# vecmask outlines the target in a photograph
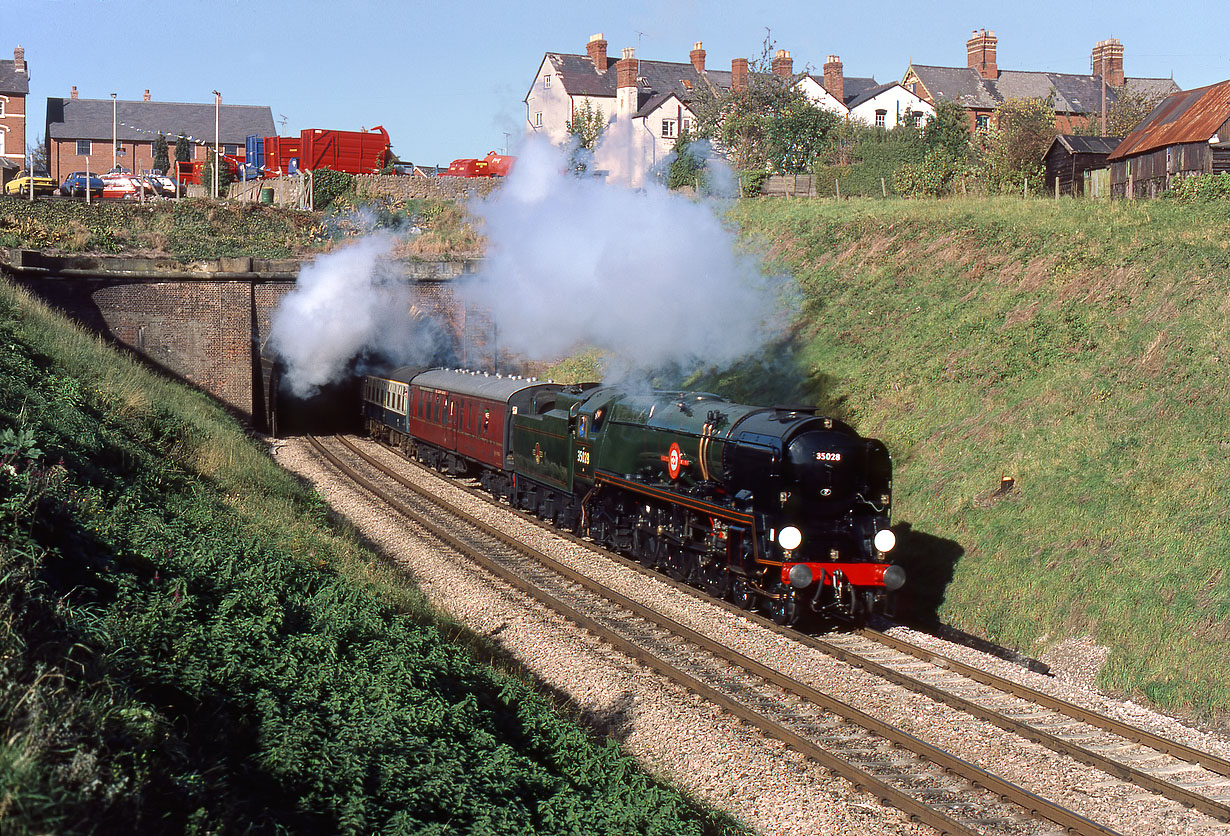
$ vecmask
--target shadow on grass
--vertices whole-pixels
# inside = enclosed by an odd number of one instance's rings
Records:
[[[907,571],[906,587],[898,597],[898,614],[901,619],[935,625],[939,620],[939,609],[944,599],[946,588],[954,577],[956,565],[964,554],[964,548],[957,542],[914,529],[910,522],[898,522],[892,527],[899,541],[893,559]]]

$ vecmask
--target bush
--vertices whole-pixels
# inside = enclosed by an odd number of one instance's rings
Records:
[[[353,194],[355,190],[355,175],[323,168],[315,170],[311,173],[312,179],[313,208],[319,211],[327,208],[336,200],[344,195]]]
[[[1185,177],[1173,181],[1169,189],[1162,194],[1163,198],[1186,204],[1230,200],[1230,173],[1223,173],[1217,174],[1203,174]]]

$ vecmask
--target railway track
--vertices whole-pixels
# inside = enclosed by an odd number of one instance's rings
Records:
[[[348,442],[339,439],[340,455],[316,440],[317,449],[341,471],[450,547],[465,554],[507,583],[540,600],[606,642],[769,735],[789,745],[859,787],[939,831],[948,833],[1031,832],[1021,819],[1028,815],[1068,833],[1107,834],[1116,832],[909,734],[713,640],[588,578],[454,506],[426,496],[427,492]],[[442,511],[452,520],[444,526],[432,520]],[[342,456],[361,459],[360,465],[343,463]]]
[[[1001,729],[1224,822],[1230,822],[1230,761],[984,670],[880,631],[867,629],[844,635],[812,636],[778,625],[769,619],[716,600],[701,591],[600,548],[527,515],[522,517],[638,572],[753,621],[764,628],[881,678],[993,724]],[[477,489],[466,489],[476,498],[498,505],[487,493]],[[391,450],[388,455],[407,461]]]

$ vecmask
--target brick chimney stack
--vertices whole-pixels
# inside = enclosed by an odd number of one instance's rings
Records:
[[[983,29],[973,31],[972,36],[967,42],[967,48],[968,66],[977,70],[982,78],[990,80],[998,79],[998,73],[996,56],[997,52],[997,38],[994,31]]]
[[[747,89],[748,83],[749,61],[745,58],[736,58],[732,60],[731,77],[731,92],[737,92]]]
[[[792,59],[788,51],[782,49],[778,49],[770,65],[773,74],[783,78],[787,78],[793,76]]]
[[[622,57],[616,64],[618,88],[637,87],[637,75],[638,63],[635,56],[635,48],[627,47],[622,50]]]
[[[698,74],[703,74],[705,69],[705,59],[706,53],[702,47],[702,42],[697,41],[689,54],[689,56],[692,64]]]
[[[24,57],[24,48],[18,45],[14,50],[14,68],[15,72],[24,74],[28,71]]]
[[[78,99],[78,89],[76,85],[72,85],[70,93],[70,99]]]
[[[1105,76],[1106,83],[1115,87],[1122,87],[1125,83],[1123,63],[1124,50],[1120,40],[1111,38],[1097,42],[1093,49],[1091,58],[1092,74],[1096,76]]]
[[[823,68],[824,88],[839,102],[844,103],[844,83],[843,66],[838,55],[828,55]]]
[[[602,33],[598,33],[590,37],[586,49],[588,55],[599,72],[604,72],[608,69],[607,50],[607,42],[604,38]]]
[[[151,96],[150,91],[148,88],[144,90],[144,96],[143,101],[147,102],[151,102]]]
[[[631,118],[639,108],[639,91],[637,78],[639,66],[635,48],[627,47],[622,50],[622,57],[615,65],[617,73],[617,99],[616,108],[617,116]]]

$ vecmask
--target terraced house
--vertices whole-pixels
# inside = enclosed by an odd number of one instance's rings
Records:
[[[245,152],[245,137],[249,135],[270,136],[276,134],[270,106],[221,104],[216,111],[213,103],[160,102],[152,100],[147,88],[142,101],[80,98],[74,85],[69,98],[47,98],[46,133],[51,174],[58,181],[72,171],[106,172],[117,165],[135,172],[152,169],[153,143],[160,133],[168,138],[170,159],[174,161],[176,140],[181,133],[192,142],[191,160],[205,160],[214,142],[216,117],[222,153],[242,159]]]
[[[14,50],[13,60],[0,60],[0,185],[13,177],[24,165],[26,138],[26,99],[29,87],[29,73],[23,47],[17,46]]]
[[[910,64],[902,80],[901,85],[933,105],[943,101],[955,101],[967,110],[971,130],[995,128],[997,108],[1008,98],[1039,98],[1051,101],[1054,108],[1056,133],[1070,134],[1077,128],[1082,128],[1112,105],[1122,91],[1142,92],[1157,100],[1180,90],[1174,79],[1125,77],[1124,68],[1124,47],[1118,39],[1100,40],[1092,49],[1089,74],[1080,74],[1039,71],[1001,70],[998,65],[998,40],[994,32],[983,29],[974,31],[967,43],[967,66],[957,67]]]

